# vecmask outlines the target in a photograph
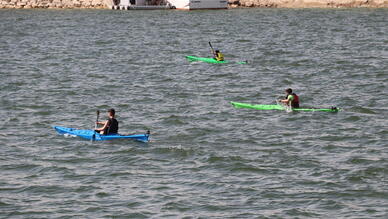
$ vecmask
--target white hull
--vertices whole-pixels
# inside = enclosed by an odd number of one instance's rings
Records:
[[[117,10],[158,10],[169,9],[173,9],[168,5],[149,5],[139,6],[135,5],[123,6],[119,5],[117,6],[113,6],[110,8]]]
[[[168,1],[171,5],[177,9],[187,10],[204,9],[227,9],[228,7],[228,1],[226,0],[168,0]]]
[[[111,7],[112,9],[121,10],[153,10],[168,9],[172,9],[171,5],[168,3],[164,1],[163,3],[162,1],[156,2],[157,1],[152,2],[151,0],[116,0],[116,2],[120,2],[115,5],[112,5]],[[112,0],[113,3],[114,0]]]

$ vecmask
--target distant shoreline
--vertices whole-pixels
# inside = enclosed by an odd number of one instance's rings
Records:
[[[388,0],[229,0],[230,8],[388,8]]]
[[[229,0],[229,8],[232,9],[236,8],[240,9],[249,8],[388,8],[388,0]],[[33,8],[42,9],[107,9],[111,8],[112,0],[0,0],[0,9],[31,9]]]

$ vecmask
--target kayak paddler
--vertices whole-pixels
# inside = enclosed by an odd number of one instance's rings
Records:
[[[285,104],[293,108],[299,108],[299,97],[294,93],[293,92],[291,88],[289,88],[285,90],[286,95],[285,99],[280,100],[280,102]]]
[[[112,108],[107,111],[109,119],[107,121],[103,122],[96,122],[97,125],[102,125],[102,127],[100,128],[95,129],[95,131],[99,133],[104,135],[111,134],[117,134],[119,129],[118,122],[115,118],[115,110]]]
[[[220,61],[224,61],[224,56],[219,50],[215,50],[214,54],[213,52],[214,58],[215,60]]]

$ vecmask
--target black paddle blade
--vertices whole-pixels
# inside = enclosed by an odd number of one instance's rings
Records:
[[[100,112],[98,109],[96,112],[97,117],[98,115],[99,117]]]
[[[208,42],[210,47],[213,49],[211,42],[210,41]]]

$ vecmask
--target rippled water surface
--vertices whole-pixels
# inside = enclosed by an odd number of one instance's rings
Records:
[[[323,10],[250,9],[246,10],[194,11],[30,10],[0,10],[0,97],[0,115],[2,119],[0,134],[0,217],[23,218],[315,218],[388,218],[388,151],[387,147],[388,73],[388,11],[384,9]],[[116,109],[122,134],[151,130],[153,140],[147,144],[129,141],[93,142],[57,135],[51,126],[58,125],[79,128],[92,128],[96,110],[105,110],[111,107]],[[300,97],[302,105],[308,107],[339,107],[344,110],[337,113],[264,111],[232,108],[230,101],[264,104],[273,104],[286,87],[292,87]],[[209,41],[232,61],[249,60],[249,65],[192,63],[184,59],[185,55],[210,56]]]

